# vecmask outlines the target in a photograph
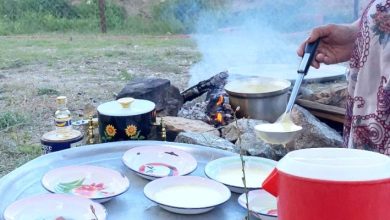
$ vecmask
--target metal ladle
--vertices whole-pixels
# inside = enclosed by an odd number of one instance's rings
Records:
[[[318,38],[316,41],[305,45],[305,51],[298,70],[298,75],[295,81],[285,112],[279,117],[275,123],[267,123],[254,126],[257,137],[268,143],[275,144],[285,144],[291,141],[302,129],[302,127],[294,124],[291,118],[290,114],[294,105],[297,96],[301,85],[305,75],[307,74],[311,64],[320,41]]]

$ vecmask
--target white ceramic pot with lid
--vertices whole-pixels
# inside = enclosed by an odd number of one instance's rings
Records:
[[[373,152],[361,150],[341,148],[317,148],[293,151],[288,154],[278,162],[277,167],[263,183],[264,189],[278,198],[277,206],[279,220],[345,220],[390,219],[390,214],[388,202],[390,197],[390,160],[388,156]]]
[[[128,140],[141,140],[146,139],[151,130],[152,125],[156,118],[155,103],[147,100],[130,98],[131,97],[127,97],[99,105],[97,109],[98,113],[99,131],[101,142],[106,142]]]

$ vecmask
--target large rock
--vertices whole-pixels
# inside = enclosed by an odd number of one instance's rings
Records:
[[[254,127],[259,124],[268,123],[268,122],[260,120],[250,119],[240,119],[236,121],[238,122],[233,122],[224,128],[222,130],[222,134],[225,139],[235,142],[235,148],[238,153],[240,148],[250,155],[255,156],[259,156],[275,160],[279,160],[289,151],[281,145],[273,145],[266,143],[262,140],[257,138],[255,134]],[[241,132],[241,138],[238,137]]]
[[[236,122],[234,121],[222,129],[222,136],[226,139],[232,142],[234,142],[238,139],[239,133],[240,130],[242,134],[248,133],[252,133],[255,134],[254,132],[254,128],[257,124],[261,124],[266,122],[265,121],[252,119],[238,119],[237,121],[238,127],[236,126]]]
[[[288,150],[282,145],[275,145],[266,143],[260,139],[258,139],[254,133],[250,132],[241,135],[241,139],[236,142],[235,146],[237,151],[239,151],[240,147],[251,155],[254,156],[258,156],[278,161],[279,160],[288,153]]]
[[[286,145],[290,150],[294,150],[307,148],[330,147],[343,147],[343,140],[341,135],[336,131],[330,127],[326,124],[320,121],[307,110],[297,105],[295,105],[291,114],[292,119],[294,123],[303,127],[302,131],[297,135],[295,139]]]
[[[258,124],[267,123],[265,121],[249,119],[241,119],[237,121],[241,134],[241,141],[238,140],[239,131],[234,121],[222,130],[223,137],[230,141],[235,141],[236,149],[238,151],[240,147],[251,155],[260,156],[271,159],[278,160],[290,151],[299,149],[325,147],[340,147],[344,144],[341,135],[324,123],[321,122],[314,116],[310,112],[299,106],[295,105],[291,115],[292,119],[297,125],[301,125],[304,129],[296,136],[297,137],[285,146],[269,144],[256,137],[254,126]]]
[[[172,115],[176,116],[179,110],[183,104],[183,99],[180,93],[179,89],[171,85],[169,80],[165,79],[157,78],[139,78],[131,81],[121,90],[117,96],[117,99],[124,97],[133,97],[133,98],[150,100],[156,104],[156,109],[159,115],[163,116],[168,115]]]
[[[189,132],[204,133],[208,133],[217,136],[219,136],[219,132],[212,126],[202,121],[198,120],[194,120],[180,117],[166,116],[167,117],[163,117],[165,124],[167,132],[174,136],[175,136],[182,132]],[[158,118],[157,120],[158,122],[162,119]]]
[[[195,144],[209,147],[214,148],[231,151],[232,152],[237,152],[234,144],[233,144],[225,139],[219,137],[208,133],[183,132],[182,132],[180,133],[179,133],[175,140],[175,142],[191,144]]]

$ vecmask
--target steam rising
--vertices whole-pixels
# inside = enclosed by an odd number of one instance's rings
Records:
[[[256,76],[260,74],[264,76],[268,75],[272,77],[269,72],[264,72],[264,65],[277,64],[281,64],[291,66],[291,74],[294,74],[301,59],[296,54],[296,50],[301,42],[306,38],[311,28],[328,22],[337,21],[335,22],[351,19],[350,17],[345,18],[341,16],[336,19],[324,20],[324,16],[319,16],[318,8],[322,5],[303,0],[302,1],[294,0],[285,2],[281,1],[266,0],[265,3],[257,4],[257,8],[245,9],[237,9],[237,5],[232,5],[224,11],[224,18],[222,23],[221,20],[220,12],[205,12],[198,22],[198,32],[193,36],[202,55],[202,59],[190,69],[191,78],[189,84],[192,85],[200,81],[208,78],[221,71],[228,70],[231,75],[243,75]],[[304,6],[310,6],[309,14],[304,8]],[[239,2],[257,2],[254,0],[250,1],[236,1]],[[330,13],[332,12],[322,12],[322,14]]]

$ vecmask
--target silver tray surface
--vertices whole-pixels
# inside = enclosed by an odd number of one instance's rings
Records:
[[[235,153],[207,147],[195,145],[155,141],[125,141],[83,146],[43,155],[23,165],[0,179],[0,219],[3,219],[3,213],[7,206],[13,202],[22,198],[37,194],[48,193],[41,185],[41,178],[45,173],[54,168],[71,165],[81,165],[86,164],[102,166],[114,169],[122,173],[130,179],[130,189],[125,193],[103,204],[106,207],[108,214],[107,220],[177,220],[181,219],[198,220],[237,220],[244,219],[246,212],[237,202],[239,194],[233,193],[229,201],[207,213],[196,215],[182,215],[168,212],[146,198],[143,193],[143,188],[150,181],[140,177],[129,169],[122,163],[121,159],[123,155],[128,149],[139,146],[156,145],[167,146],[177,148],[185,151],[194,156],[198,163],[198,167],[191,175],[205,177],[204,170],[204,166],[210,161],[222,157],[236,155]]]

